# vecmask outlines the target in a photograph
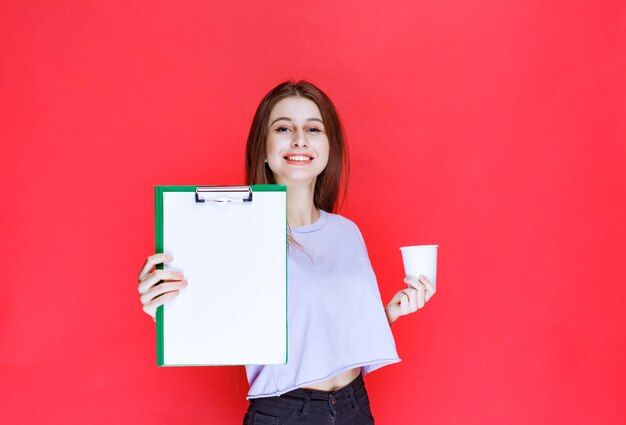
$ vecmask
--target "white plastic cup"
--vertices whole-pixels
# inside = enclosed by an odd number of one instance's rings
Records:
[[[410,276],[418,279],[421,274],[436,287],[436,277],[437,253],[438,245],[419,245],[417,246],[409,246],[400,248],[402,255],[405,273],[408,278]]]

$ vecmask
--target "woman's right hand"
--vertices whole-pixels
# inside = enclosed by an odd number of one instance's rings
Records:
[[[172,270],[153,270],[157,264],[173,261],[173,256],[163,253],[159,253],[148,257],[142,269],[139,274],[139,280],[138,289],[143,307],[143,310],[156,321],[156,311],[158,307],[179,294],[181,289],[186,287],[188,283],[184,278],[183,273]]]

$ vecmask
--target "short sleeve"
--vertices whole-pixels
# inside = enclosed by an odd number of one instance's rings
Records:
[[[359,241],[361,251],[362,251],[363,256],[369,259],[368,252],[365,243],[364,239],[357,225],[355,223],[354,228],[356,233]]]
[[[369,258],[367,248],[364,241],[363,237],[360,231],[355,224],[354,228],[356,232],[360,246],[359,250],[361,255],[357,260],[359,266],[363,273],[364,278],[367,282],[370,289],[377,299],[381,299],[381,297],[377,282],[377,279]]]

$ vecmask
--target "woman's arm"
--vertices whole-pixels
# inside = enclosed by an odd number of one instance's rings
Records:
[[[389,306],[388,304],[385,308],[385,311],[387,319],[389,323],[389,325],[393,324],[397,319],[398,317],[392,314],[389,310]]]

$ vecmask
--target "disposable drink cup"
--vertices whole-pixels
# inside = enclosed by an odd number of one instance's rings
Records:
[[[406,276],[410,276],[418,279],[421,274],[427,279],[436,287],[436,276],[437,254],[438,245],[419,245],[417,246],[409,246],[400,248],[402,255],[405,272]]]

